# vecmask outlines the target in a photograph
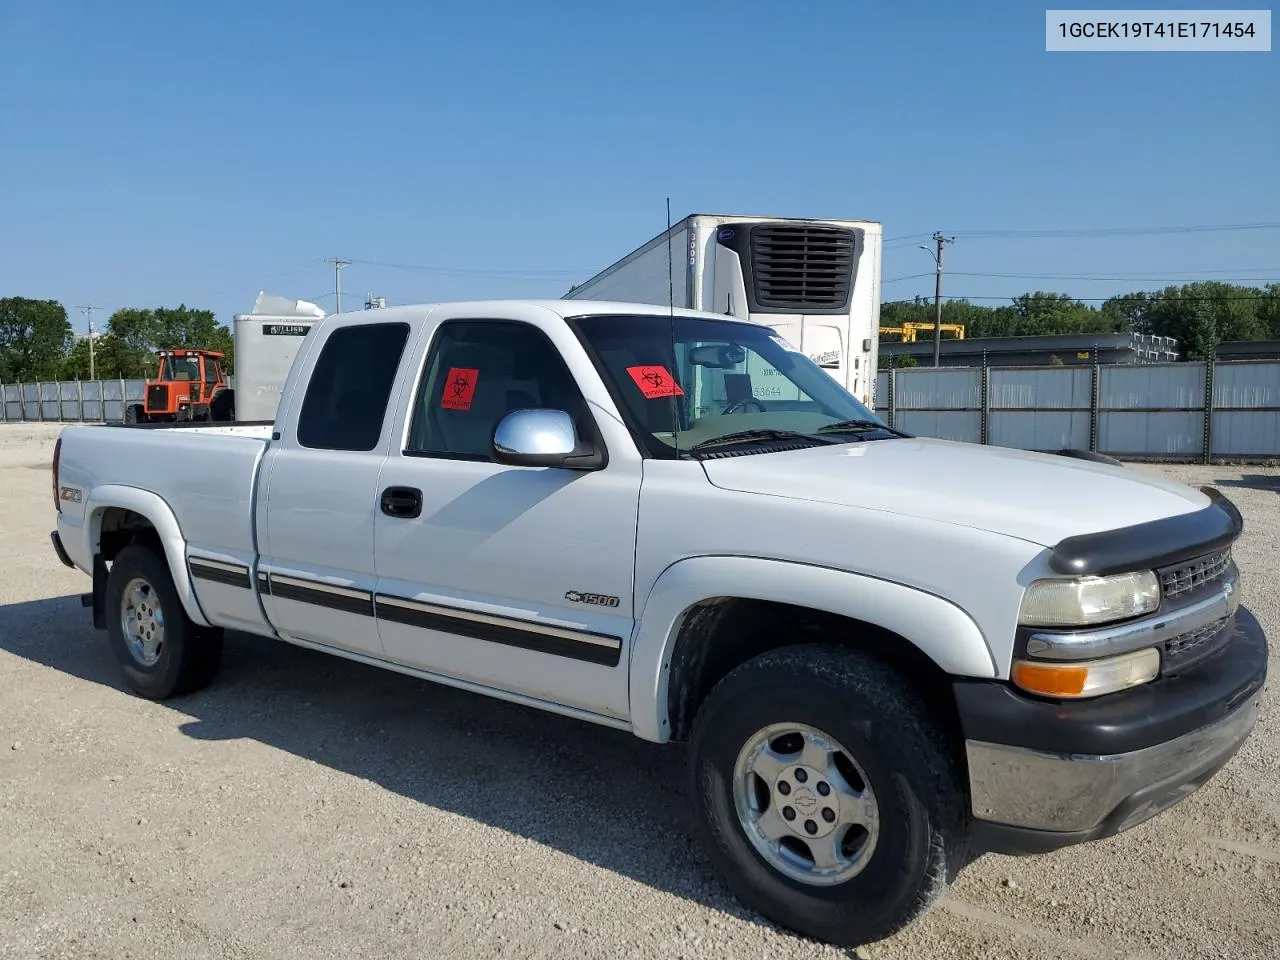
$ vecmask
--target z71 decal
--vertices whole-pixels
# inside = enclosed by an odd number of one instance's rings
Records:
[[[584,593],[570,590],[565,595],[565,599],[570,602],[609,607],[618,607],[620,602],[619,597],[590,593]]]

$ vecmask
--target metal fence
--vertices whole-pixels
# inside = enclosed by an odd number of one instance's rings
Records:
[[[918,435],[1035,450],[1084,449],[1132,460],[1280,459],[1280,360],[1053,367],[992,367],[902,368],[881,372],[876,379],[876,409],[891,425]],[[145,380],[59,381],[0,385],[0,422],[45,421],[120,422],[127,403],[142,402]]]
[[[891,425],[917,435],[1034,450],[1085,449],[1128,460],[1209,461],[1223,459],[1254,460],[1280,457],[1280,361],[1227,361],[1054,367],[900,368],[879,373],[875,392],[877,413]]]
[[[0,422],[123,422],[125,405],[143,402],[146,381],[141,379],[112,379],[88,381],[45,381],[36,383],[0,384]],[[228,376],[228,385],[234,386],[233,378]]]
[[[53,381],[0,385],[0,422],[41,421],[102,422],[123,421],[125,404],[143,401],[145,381],[116,379],[91,381]]]

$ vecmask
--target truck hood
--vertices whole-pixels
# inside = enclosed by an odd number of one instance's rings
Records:
[[[876,510],[972,527],[1052,547],[1065,537],[1117,528],[1201,509],[1211,502],[1201,491],[1136,470],[1049,454],[923,438],[852,442],[793,451],[704,460],[702,464],[711,483],[726,490],[828,503],[839,506]]]

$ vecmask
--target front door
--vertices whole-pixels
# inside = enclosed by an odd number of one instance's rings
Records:
[[[403,449],[390,451],[379,485],[390,505],[376,515],[377,615],[387,657],[422,669],[555,703],[621,718],[627,716],[627,653],[633,620],[633,569],[641,461],[617,456],[597,471],[503,466],[489,460],[492,432],[506,412],[541,407],[570,411],[581,435],[595,433],[593,417],[556,345],[532,323],[480,318],[445,320],[434,333],[412,406]]]

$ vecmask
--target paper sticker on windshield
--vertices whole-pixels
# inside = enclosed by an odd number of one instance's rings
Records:
[[[441,408],[451,410],[466,411],[471,408],[479,372],[478,369],[458,368],[451,368],[445,380],[440,403]]]
[[[663,365],[640,365],[628,367],[627,371],[646,399],[653,399],[685,395],[675,379]]]

